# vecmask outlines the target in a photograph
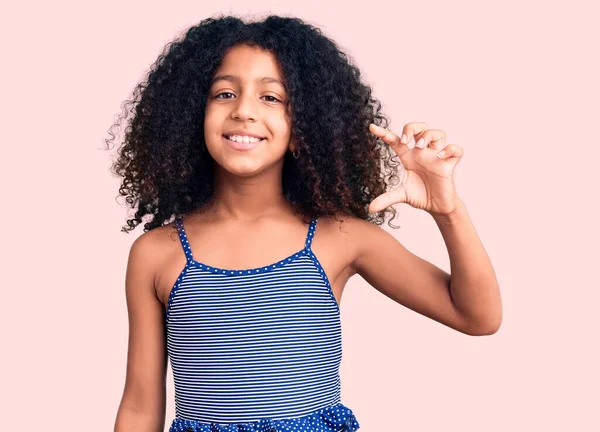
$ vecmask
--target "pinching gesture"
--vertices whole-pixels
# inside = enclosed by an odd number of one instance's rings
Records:
[[[424,210],[433,215],[449,215],[457,209],[460,201],[456,192],[453,177],[454,168],[458,163],[463,154],[462,148],[454,144],[445,145],[446,135],[443,130],[427,129],[427,124],[420,122],[412,122],[406,124],[403,129],[402,139],[388,129],[371,124],[370,131],[392,147],[398,156],[405,170],[404,176],[400,186],[395,190],[384,193],[373,200],[369,207],[369,212],[377,212],[396,203],[406,203],[416,208]]]

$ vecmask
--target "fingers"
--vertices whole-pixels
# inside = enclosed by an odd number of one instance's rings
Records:
[[[406,196],[405,189],[401,188],[399,189],[383,193],[377,197],[370,203],[369,208],[369,212],[373,213],[384,209],[396,203],[405,202]]]
[[[457,158],[459,159],[463,156],[464,152],[464,151],[460,146],[453,144],[448,144],[443,150],[443,151],[438,153],[438,157],[441,159]]]
[[[401,146],[401,143],[399,137],[391,131],[389,129],[383,128],[372,123],[371,123],[369,127],[371,132],[377,136],[383,139],[384,143],[385,142],[394,148],[394,150],[399,151]]]
[[[412,122],[406,124],[403,129],[403,133],[400,140],[402,144],[406,144],[410,149],[417,147],[417,141],[421,136],[423,132],[427,130],[427,124],[422,122]],[[414,145],[410,145],[414,137],[415,143]]]
[[[434,150],[438,151],[444,148],[446,139],[446,134],[443,130],[431,129],[427,129],[427,123],[414,122],[405,124],[403,133],[407,135],[409,142],[413,137],[415,141],[415,148],[422,149],[428,147]]]
[[[398,136],[388,129],[382,128],[374,124],[369,125],[371,132],[380,137],[397,151],[400,151],[400,144],[404,144],[405,148],[412,149],[414,148],[421,149],[428,147],[438,152],[445,147],[446,138],[446,134],[443,130],[431,129],[427,129],[427,124],[422,122],[411,122],[404,126],[402,135],[399,139]]]

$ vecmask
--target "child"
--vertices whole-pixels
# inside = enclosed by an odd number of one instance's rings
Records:
[[[425,123],[407,123],[401,139],[385,128],[388,122],[357,69],[328,37],[299,19],[270,16],[261,22],[246,23],[235,17],[210,18],[189,29],[183,39],[171,44],[136,92],[137,105],[113,171],[125,177],[119,192],[138,208],[124,231],[132,230],[146,215],[145,232],[132,245],[127,266],[126,291],[130,330],[125,388],[116,419],[115,432],[164,430],[167,362],[169,357],[174,376],[176,417],[168,430],[204,432],[311,432],[356,431],[360,426],[352,410],[341,403],[338,371],[342,356],[339,302],[347,280],[356,273],[396,302],[468,335],[494,334],[501,322],[501,302],[495,274],[453,185],[452,172],[463,152],[457,145],[445,145],[445,132],[429,129]],[[394,203],[405,203],[430,213],[437,222],[449,250],[453,276],[409,252],[395,238],[379,227]],[[388,187],[396,180],[397,155],[404,169],[403,183],[393,192]]]

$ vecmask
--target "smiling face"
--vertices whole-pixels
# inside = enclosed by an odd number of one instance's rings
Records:
[[[268,169],[283,166],[283,158],[290,145],[291,123],[285,108],[287,97],[280,67],[272,53],[257,48],[242,45],[231,48],[216,71],[209,89],[205,113],[204,132],[207,149],[219,167],[232,174],[245,177],[256,175]],[[254,144],[248,136],[256,136],[263,139]]]

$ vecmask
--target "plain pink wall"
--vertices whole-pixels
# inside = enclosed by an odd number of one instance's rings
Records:
[[[166,43],[190,26],[218,12],[295,15],[320,27],[354,58],[393,122],[389,128],[398,132],[407,121],[422,121],[447,133],[447,142],[460,145],[466,151],[455,172],[456,187],[493,263],[501,288],[505,318],[499,332],[489,337],[469,337],[394,303],[357,276],[348,283],[341,303],[343,326],[342,401],[355,412],[364,432],[399,431],[599,431],[598,316],[600,284],[598,274],[598,171],[600,156],[599,27],[597,2],[569,1],[558,7],[542,1],[468,2],[421,1],[352,3],[249,1],[222,2],[218,8],[199,2],[106,2],[13,3],[2,15],[2,160],[4,281],[2,384],[4,430],[26,429],[112,431],[124,384],[128,330],[124,283],[128,250],[142,228],[129,235],[120,232],[128,211],[115,201],[119,180],[108,173],[112,152],[103,151],[104,140],[124,101]],[[398,204],[400,230],[389,230],[412,252],[450,272],[447,250],[436,224],[427,213]],[[169,367],[166,429],[174,416],[173,383]]]

